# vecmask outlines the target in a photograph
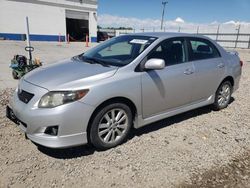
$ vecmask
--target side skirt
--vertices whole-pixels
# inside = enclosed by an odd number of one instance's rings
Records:
[[[143,119],[141,114],[136,119],[134,123],[134,127],[137,128],[139,128],[154,122],[170,117],[178,114],[192,110],[200,107],[208,105],[214,103],[215,97],[214,95],[211,95],[208,99],[204,100],[191,104],[174,109],[173,109],[170,111],[164,112],[160,114],[157,114],[153,116]]]

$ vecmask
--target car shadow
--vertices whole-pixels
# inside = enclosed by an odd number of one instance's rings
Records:
[[[204,106],[206,107],[203,107],[176,115],[150,124],[138,129],[133,129],[128,137],[127,141],[132,139],[136,136],[140,136],[156,131],[160,129],[189,119],[198,116],[210,113],[213,110],[208,106]],[[86,156],[94,154],[96,152],[102,152],[89,145],[79,146],[70,148],[60,149],[53,149],[38,145],[37,146],[38,150],[43,153],[51,157],[59,159],[69,159]],[[232,96],[229,105],[235,100]]]
[[[69,159],[86,156],[92,155],[95,151],[98,151],[92,146],[88,145],[78,146],[70,148],[59,149],[49,148],[39,145],[37,145],[38,150],[44,154],[57,159]]]

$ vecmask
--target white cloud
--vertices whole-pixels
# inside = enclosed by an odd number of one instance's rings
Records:
[[[250,22],[238,21],[230,20],[232,21],[229,21],[222,24],[226,25],[237,25],[250,26]]]
[[[145,19],[131,18],[115,16],[114,16],[106,14],[98,16],[98,24],[102,26],[117,27],[124,27],[141,28],[148,28],[159,27],[161,23],[161,21],[156,19],[157,20],[151,19]]]
[[[223,23],[226,25],[238,25],[240,23],[233,20],[230,21]]]
[[[180,23],[184,23],[185,22],[182,18],[178,17],[175,19],[175,22]]]
[[[211,25],[216,25],[221,24],[217,21],[213,21],[212,23],[211,21]]]
[[[240,24],[241,24],[244,31],[249,33],[250,31],[250,22],[241,22],[232,20],[224,23],[221,23],[217,21],[215,21],[211,23],[195,23],[184,21],[184,19],[179,17],[178,17],[174,20],[166,20],[164,23],[164,27],[165,27],[167,31],[178,31],[180,27],[182,32],[196,32],[199,26],[199,31],[207,31],[216,32],[219,24],[223,31],[223,29],[228,30],[235,31],[235,28]],[[107,14],[103,14],[98,16],[98,24],[103,27],[131,27],[135,29],[137,31],[143,29],[146,31],[160,30],[161,23],[161,19],[142,19],[131,17],[125,17],[115,16]]]
[[[137,29],[141,28],[139,29],[145,28],[143,29],[156,28],[160,28],[161,24],[161,20],[159,19],[141,19],[130,17],[132,18],[127,17],[123,17],[110,15],[109,14],[105,14],[103,15],[99,15],[98,18],[98,24],[102,26],[109,27],[131,27]],[[173,21],[165,21],[164,25],[174,26],[177,27],[179,23],[180,24],[184,24],[184,20],[182,18],[178,17]]]

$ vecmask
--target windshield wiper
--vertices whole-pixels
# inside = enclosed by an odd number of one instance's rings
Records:
[[[100,60],[96,58],[88,57],[81,56],[81,58],[82,60],[92,64],[99,64],[105,67],[111,67],[109,65]]]

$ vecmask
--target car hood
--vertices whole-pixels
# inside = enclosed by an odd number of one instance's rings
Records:
[[[60,61],[56,63],[38,68],[30,72],[24,76],[24,80],[32,84],[45,88],[49,90],[54,90],[75,89],[80,89],[85,86],[97,81],[113,76],[118,68],[113,66],[105,67],[99,64],[92,64],[81,61],[70,59]]]

